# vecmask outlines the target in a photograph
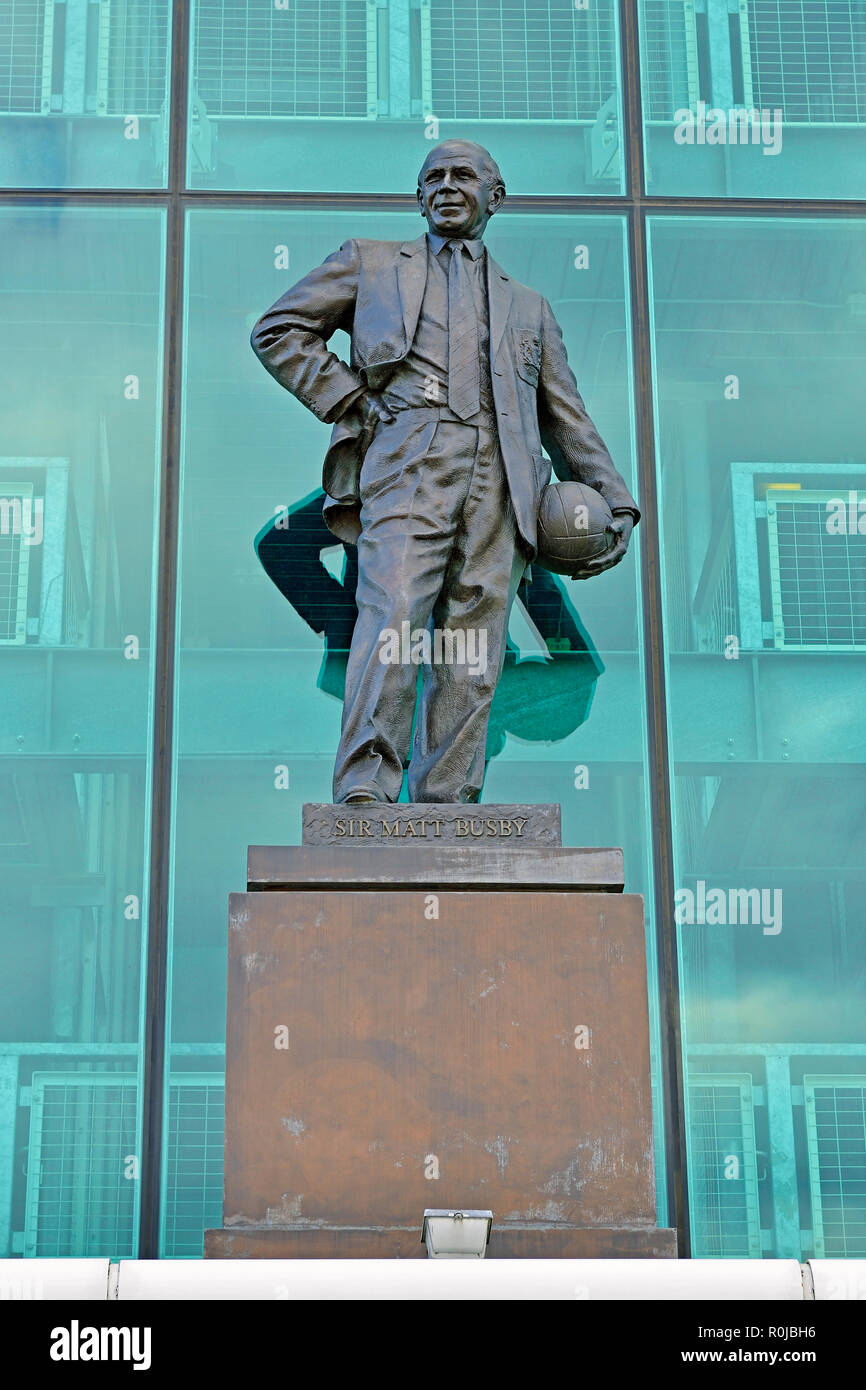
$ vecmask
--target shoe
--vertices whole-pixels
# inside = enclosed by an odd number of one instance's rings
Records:
[[[358,789],[345,795],[338,804],[354,805],[365,804],[376,804],[384,802],[384,798],[377,795],[372,791],[367,789]]]

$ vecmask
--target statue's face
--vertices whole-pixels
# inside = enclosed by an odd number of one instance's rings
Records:
[[[490,217],[500,206],[504,196],[501,186],[494,185],[485,174],[481,156],[470,150],[455,148],[452,153],[446,149],[432,153],[421,172],[418,193],[421,212],[433,232],[444,237],[472,239],[481,236]]]

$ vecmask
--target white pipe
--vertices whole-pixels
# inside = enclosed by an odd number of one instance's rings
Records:
[[[33,1259],[0,1259],[0,1301],[100,1301],[108,1299],[179,1300],[458,1300],[651,1301],[707,1300],[866,1300],[866,1260],[809,1260],[805,1281],[801,1281],[801,1267],[795,1260],[481,1260],[202,1260],[124,1261],[110,1266],[107,1259]]]
[[[816,1301],[866,1300],[866,1260],[849,1260],[813,1259],[808,1262],[814,1285],[814,1297]]]
[[[557,1300],[756,1300],[803,1301],[800,1263],[795,1260],[752,1261],[742,1260],[569,1260],[565,1259],[405,1260],[259,1260],[123,1261],[120,1265],[117,1296],[122,1300],[300,1300]]]
[[[0,1259],[0,1301],[80,1300],[85,1301],[105,1300],[108,1296],[109,1260],[96,1258],[29,1258],[25,1259]]]

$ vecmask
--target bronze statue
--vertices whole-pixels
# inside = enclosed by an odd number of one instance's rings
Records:
[[[489,711],[505,657],[509,611],[524,572],[536,554],[538,499],[552,476],[576,479],[601,493],[615,516],[610,549],[577,572],[578,579],[597,574],[622,560],[639,512],[581,400],[552,309],[541,295],[511,279],[484,249],[483,231],[506,197],[500,170],[487,151],[472,142],[452,139],[431,150],[419,174],[417,198],[429,230],[413,242],[350,240],[282,296],[254,327],[251,346],[270,373],[323,421],[335,424],[324,464],[325,518],[334,535],[358,544],[357,616],[347,665],[342,733],[334,772],[334,800],[353,803],[398,800],[412,728],[419,663],[424,674],[408,773],[411,802],[477,802],[482,790]],[[344,364],[326,345],[338,328],[351,335],[351,365]]]

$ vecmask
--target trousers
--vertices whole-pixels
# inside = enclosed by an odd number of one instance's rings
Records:
[[[341,737],[334,770],[334,800],[341,801],[355,791],[388,801],[398,800],[410,744],[420,666],[422,678],[407,778],[411,802],[476,802],[484,780],[486,735],[491,704],[504,661],[510,609],[527,563],[527,553],[517,530],[494,421],[486,416],[471,425],[455,419],[445,406],[401,410],[393,421],[378,424],[367,450],[360,475],[361,531],[358,543],[357,617],[348,658]]]

